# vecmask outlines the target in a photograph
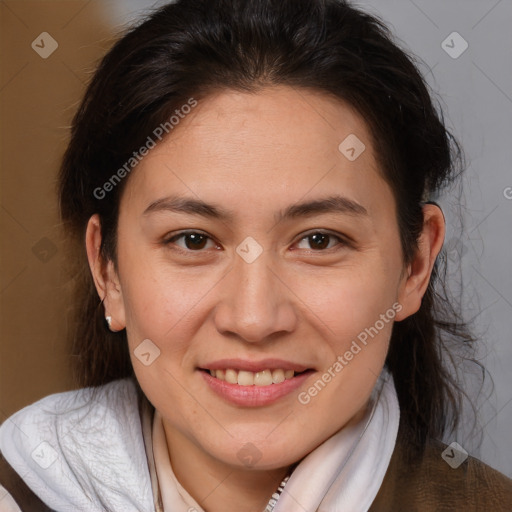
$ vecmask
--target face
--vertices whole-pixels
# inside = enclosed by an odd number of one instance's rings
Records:
[[[278,87],[252,94],[224,91],[202,101],[132,172],[121,200],[118,230],[118,269],[105,304],[118,329],[126,327],[134,370],[143,391],[161,414],[172,453],[186,448],[205,459],[240,467],[246,463],[244,456],[252,457],[260,468],[279,468],[294,463],[363,412],[386,357],[392,325],[407,309],[407,271],[403,262],[393,194],[379,171],[366,122],[347,104],[315,92]],[[358,155],[361,141],[366,149]]]

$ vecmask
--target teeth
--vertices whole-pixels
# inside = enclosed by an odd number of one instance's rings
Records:
[[[272,371],[272,379],[273,383],[277,384],[283,382],[285,379],[285,374],[284,370],[280,369],[277,369]]]
[[[274,369],[274,370],[267,369],[256,373],[242,370],[227,369],[225,370],[210,370],[210,374],[214,377],[232,384],[237,384],[243,386],[267,386],[273,384],[278,384],[294,377],[295,373],[293,370]]]
[[[229,369],[228,368],[225,372],[225,381],[232,384],[236,384],[238,379],[238,374],[235,370]],[[222,370],[219,371],[222,372]]]
[[[238,377],[237,382],[239,385],[246,386],[250,386],[254,385],[254,373],[246,371],[239,371],[238,373]]]
[[[265,371],[257,372],[254,376],[254,385],[259,386],[267,386],[272,384],[273,382],[272,374],[270,370],[263,370]]]

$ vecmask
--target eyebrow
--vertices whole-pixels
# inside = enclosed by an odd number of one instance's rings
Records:
[[[284,213],[279,213],[278,218],[279,220],[291,218],[303,217],[315,214],[332,213],[339,213],[357,216],[367,216],[368,212],[362,205],[344,196],[335,195],[329,197],[296,204],[287,208]]]
[[[156,212],[167,211],[177,213],[182,213],[223,220],[232,220],[233,216],[231,213],[221,207],[209,204],[201,200],[177,196],[170,196],[154,201],[147,207],[143,213],[145,215]]]
[[[276,220],[278,221],[295,218],[311,216],[316,214],[337,213],[356,216],[367,216],[368,212],[362,205],[344,196],[335,195],[324,198],[300,203],[289,206],[284,212],[279,212]],[[142,215],[147,215],[151,213],[165,211],[177,213],[182,213],[226,221],[233,221],[234,214],[217,205],[207,203],[198,199],[175,196],[170,196],[152,202],[144,211]]]

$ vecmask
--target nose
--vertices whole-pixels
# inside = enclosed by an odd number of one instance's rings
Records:
[[[284,279],[275,269],[271,268],[272,260],[264,253],[255,261],[249,264],[240,257],[235,261],[233,270],[229,273],[224,284],[221,298],[215,309],[214,319],[217,330],[225,336],[235,336],[248,343],[268,342],[293,331],[297,324],[297,317],[293,302],[293,293],[288,287]]]

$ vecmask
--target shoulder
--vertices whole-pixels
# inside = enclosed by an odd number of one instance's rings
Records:
[[[26,446],[28,439],[55,439],[63,436],[72,428],[74,432],[79,433],[84,428],[101,428],[104,421],[108,418],[122,419],[134,416],[134,407],[137,403],[137,391],[134,383],[128,379],[122,379],[94,388],[87,388],[50,395],[20,410],[5,420],[0,427],[0,450],[10,463],[10,456],[15,444]]]
[[[92,407],[97,412],[102,410],[115,411],[117,415],[125,409],[132,409],[137,400],[137,393],[135,385],[130,379],[122,379],[94,388],[86,388],[49,395],[34,403],[25,407],[8,418],[0,427],[0,449],[2,439],[6,432],[25,428],[54,429],[58,426],[74,419],[82,419],[87,417]]]
[[[370,510],[372,512],[381,512],[389,510],[415,510],[419,512],[462,510],[468,512],[486,510],[497,512],[510,512],[512,508],[512,480],[474,457],[469,456],[460,464],[448,464],[447,460],[457,458],[457,453],[439,441],[431,440],[427,445],[423,458],[417,462],[407,462],[404,453],[403,445],[398,442],[379,493]],[[442,456],[446,449],[445,460]]]
[[[97,496],[99,503],[112,482],[121,490],[126,486],[134,486],[137,478],[143,475],[146,462],[142,439],[137,386],[129,379],[123,379],[95,388],[88,388],[50,395],[19,411],[4,421],[0,428],[0,483],[19,504],[19,497],[25,498],[30,490],[53,509],[72,510],[71,503],[86,503],[87,496]],[[36,507],[32,509],[22,507],[23,510],[44,510]],[[69,484],[76,481],[80,482],[79,486]],[[143,490],[144,498],[147,493]]]

